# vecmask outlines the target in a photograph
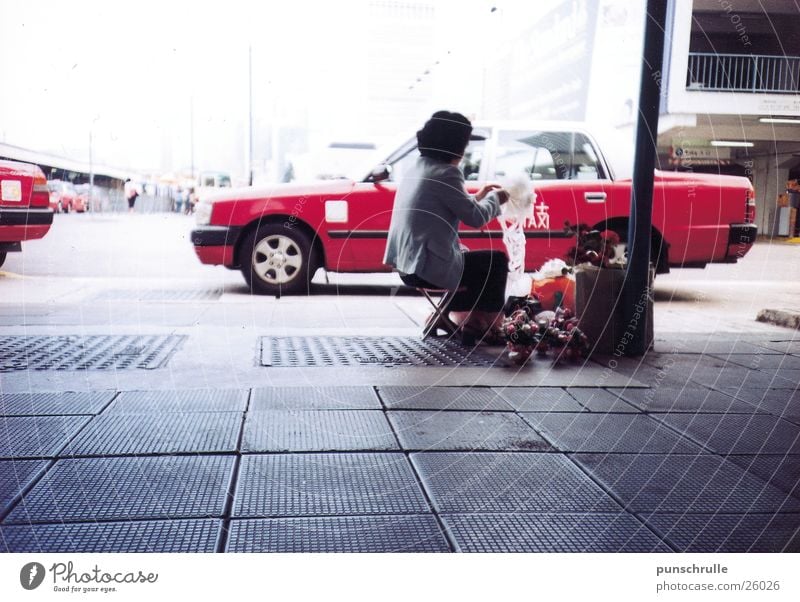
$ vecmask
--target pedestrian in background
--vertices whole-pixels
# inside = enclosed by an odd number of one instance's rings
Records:
[[[125,182],[125,194],[128,204],[129,209],[129,213],[133,213],[136,200],[139,195],[138,191],[134,183],[128,178]]]

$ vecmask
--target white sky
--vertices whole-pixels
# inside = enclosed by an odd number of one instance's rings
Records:
[[[358,141],[360,133],[352,130],[357,118],[353,96],[358,93],[358,70],[348,61],[367,51],[363,46],[365,0],[250,2],[231,0],[216,3],[142,0],[135,2],[79,0],[0,0],[0,141],[88,161],[90,130],[95,162],[140,169],[158,168],[163,154],[174,160],[176,170],[188,165],[190,99],[194,98],[195,130],[195,161],[198,167],[232,169],[244,146],[247,108],[247,47],[253,46],[255,122],[272,121],[272,94],[279,94],[279,113],[308,105],[325,106],[331,116],[327,134]],[[443,50],[472,35],[480,35],[480,27],[470,17],[477,11],[488,12],[488,0],[444,0],[449,20],[439,44]]]

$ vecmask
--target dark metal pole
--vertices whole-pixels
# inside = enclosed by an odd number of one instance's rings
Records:
[[[247,162],[248,185],[252,187],[253,181],[253,160],[252,156],[253,150],[253,109],[252,86],[252,46],[248,46],[248,145]]]
[[[636,132],[635,151],[628,236],[628,265],[623,292],[624,298],[626,332],[633,336],[625,347],[625,355],[640,356],[647,352],[648,345],[646,325],[650,319],[648,300],[652,293],[649,289],[649,281],[652,221],[652,206],[658,125],[662,82],[662,69],[668,0],[648,0],[646,9],[643,56]]]

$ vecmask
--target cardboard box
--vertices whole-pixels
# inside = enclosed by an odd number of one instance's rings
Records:
[[[792,180],[788,180],[786,184],[786,189],[789,190],[800,191],[800,182],[796,179]]]
[[[630,339],[630,327],[635,326],[626,321],[626,302],[623,296],[623,286],[626,274],[625,270],[588,266],[576,269],[576,314],[579,318],[579,328],[588,336],[593,354],[608,355],[625,355]],[[651,267],[649,292],[646,299],[641,300],[640,304],[646,307],[647,322],[645,328],[647,340],[647,349],[652,348],[654,338],[653,331],[653,283],[654,271]]]
[[[794,237],[797,232],[797,209],[791,207],[789,217],[789,236]]]
[[[788,207],[790,204],[789,196],[787,193],[783,193],[778,195],[777,202],[777,206],[780,207]]]

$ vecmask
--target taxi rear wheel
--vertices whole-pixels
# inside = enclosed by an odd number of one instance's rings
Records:
[[[312,265],[314,261],[310,242],[305,232],[296,227],[288,227],[283,224],[265,224],[250,233],[245,240],[241,248],[240,263],[244,277],[253,293],[279,296],[283,294],[307,294],[315,269]]]
[[[7,252],[0,252],[0,268],[3,265],[7,256]]]

